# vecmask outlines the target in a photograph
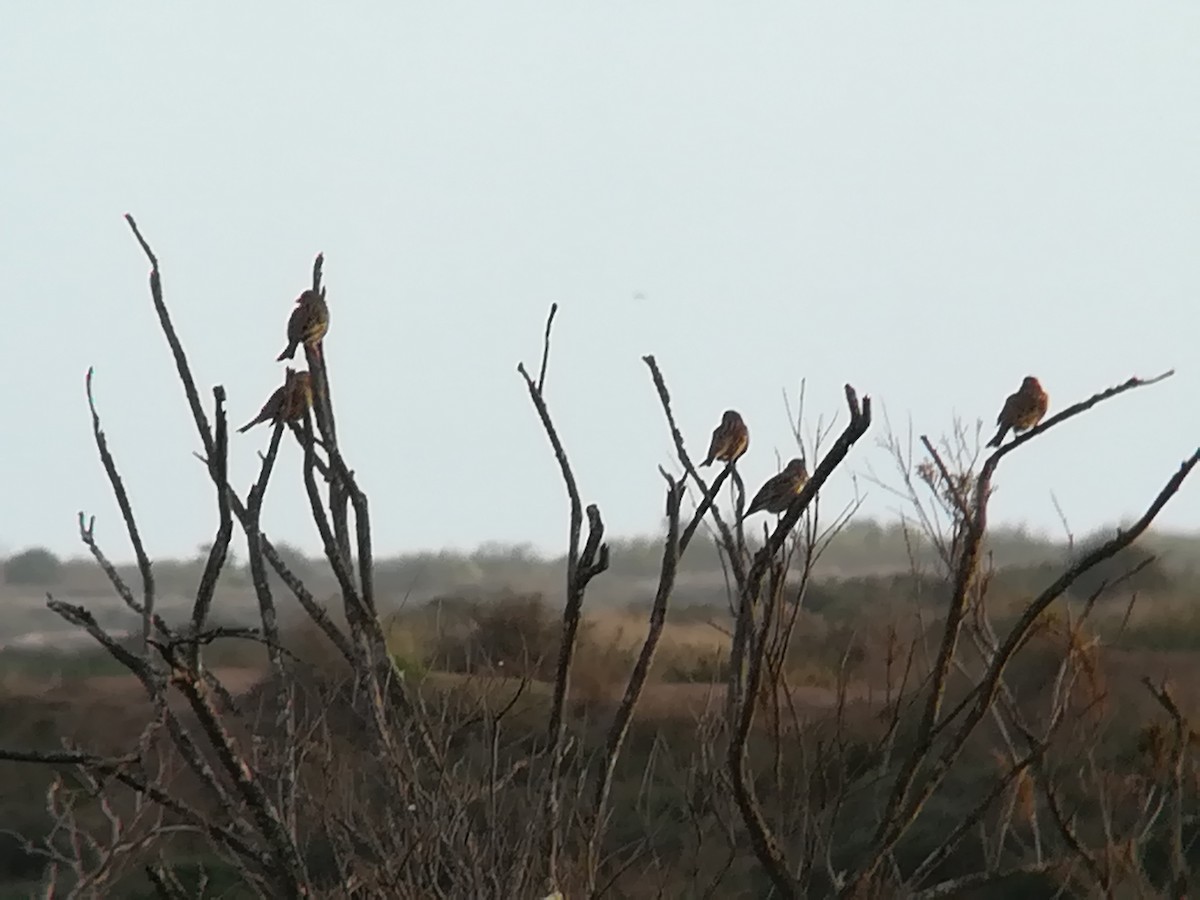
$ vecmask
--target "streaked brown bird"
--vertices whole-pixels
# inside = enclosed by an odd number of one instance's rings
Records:
[[[793,458],[786,466],[783,471],[767,480],[755,495],[746,511],[743,515],[743,519],[757,512],[765,510],[776,514],[785,512],[797,495],[801,492],[808,480],[806,465],[803,459]]]
[[[286,371],[284,384],[275,390],[252,421],[237,430],[242,433],[263,422],[294,421],[301,419],[312,401],[311,378],[308,371],[297,371],[289,367]]]
[[[327,304],[321,295],[310,289],[303,292],[295,301],[296,305],[289,318],[287,326],[288,345],[278,357],[276,361],[292,359],[298,346],[302,343],[309,347],[316,347],[327,333],[329,325],[329,312]]]
[[[739,413],[734,410],[727,410],[723,415],[721,423],[713,431],[706,459],[699,466],[707,467],[715,460],[726,461],[735,461],[748,450],[748,429]]]
[[[1048,408],[1048,395],[1035,376],[1025,376],[1019,390],[1008,396],[997,419],[999,430],[987,446],[992,447],[999,447],[1004,438],[1010,430],[1017,432],[1027,431],[1035,427],[1045,415]]]

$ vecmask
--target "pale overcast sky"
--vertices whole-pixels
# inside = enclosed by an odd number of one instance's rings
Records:
[[[120,216],[131,211],[161,258],[168,302],[203,389],[225,384],[234,426],[249,419],[281,378],[284,323],[317,251],[325,251],[332,324],[326,344],[345,453],[372,497],[377,554],[522,540],[553,553],[564,547],[567,505],[552,455],[514,364],[536,362],[547,305],[561,303],[548,392],[586,499],[600,504],[613,535],[654,531],[664,509],[657,466],[673,454],[642,355],[658,355],[693,452],[699,456],[725,407],[741,409],[753,435],[742,471],[755,485],[775,470],[775,453],[792,454],[781,393],[807,378],[810,412],[840,412],[845,381],[872,396],[894,425],[943,434],[957,415],[991,425],[1006,394],[1036,373],[1059,407],[1127,377],[1178,369],[1166,384],[1117,399],[1011,456],[999,473],[994,519],[1055,530],[1052,490],[1079,531],[1137,514],[1200,440],[1200,5],[1193,2],[717,4],[691,2],[294,4],[43,3],[14,6],[0,35],[0,228],[6,299],[1,549],[38,544],[76,553],[75,512],[93,512],[112,556],[130,555],[90,434],[83,375],[94,364],[99,409],[153,554],[189,554],[212,534],[217,509],[194,452],[199,445],[146,289],[147,264]],[[293,446],[282,457],[264,515],[271,536],[317,550]],[[883,415],[826,492],[841,503],[869,462],[886,473]],[[1200,528],[1200,485],[1190,483],[1160,519],[1166,527]],[[234,435],[232,471],[248,487],[268,434]],[[896,501],[862,482],[869,514],[890,516]]]

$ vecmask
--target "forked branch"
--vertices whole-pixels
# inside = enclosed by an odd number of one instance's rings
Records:
[[[517,366],[556,457],[570,504],[565,601],[560,644],[547,732],[550,772],[546,792],[546,821],[545,825],[548,878],[551,891],[557,889],[559,856],[561,851],[561,823],[560,784],[564,758],[565,730],[564,713],[569,687],[571,666],[581,619],[582,606],[588,582],[608,568],[609,554],[608,545],[603,542],[604,527],[598,507],[593,504],[587,507],[589,534],[581,553],[583,509],[578,486],[564,446],[554,424],[544,397],[544,384],[552,332],[552,324],[558,308],[555,303],[548,314],[543,343],[542,366],[536,382],[521,362]]]

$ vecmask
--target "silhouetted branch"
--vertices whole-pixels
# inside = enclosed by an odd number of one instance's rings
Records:
[[[871,420],[871,400],[864,396],[861,405],[853,388],[846,384],[845,393],[851,420],[831,447],[754,557],[748,572],[740,578],[735,567],[738,600],[734,635],[731,648],[728,709],[734,723],[727,753],[727,765],[734,797],[754,851],[777,892],[784,897],[800,896],[800,887],[790,869],[781,843],[767,823],[747,773],[747,744],[761,680],[762,662],[760,649],[786,576],[787,564],[777,558],[786,538],[825,482],[869,427]],[[754,627],[754,611],[762,594],[762,582],[769,572],[772,580],[757,641]],[[726,538],[727,553],[732,558],[738,555],[738,545]]]
[[[260,522],[265,493],[275,464],[285,424],[282,419],[274,424],[269,446],[261,467],[259,476],[249,493],[243,525],[246,540],[251,579],[257,598],[263,637],[277,688],[272,695],[276,706],[274,724],[275,730],[283,739],[275,768],[279,783],[279,816],[291,841],[296,841],[295,799],[294,792],[297,776],[297,746],[293,694],[282,649],[276,607],[264,560]],[[227,482],[223,479],[216,484],[224,515],[223,528],[227,523],[231,528],[228,495],[223,488]],[[222,415],[218,422],[218,447],[224,428]]]
[[[134,550],[143,585],[142,615],[143,619],[143,646],[149,640],[154,615],[155,585],[150,561],[143,544],[129,499],[114,459],[108,448],[106,438],[100,424],[100,419],[96,409],[92,389],[94,368],[89,368],[86,378],[86,393],[93,426],[93,433],[102,463],[119,506]],[[147,660],[150,655],[147,648]]]
[[[194,602],[191,622],[192,632],[198,634],[203,630],[210,610],[220,572],[226,563],[228,547],[232,536],[232,519],[228,494],[223,488],[228,482],[228,432],[227,419],[224,407],[225,393],[221,385],[213,388],[215,404],[216,428],[214,447],[215,455],[209,468],[217,488],[218,512],[219,521],[217,533],[210,549]],[[200,665],[200,648],[198,644],[193,649],[192,666],[198,670]]]
[[[224,772],[234,785],[256,826],[270,847],[276,883],[288,898],[297,898],[311,894],[295,837],[290,833],[279,811],[267,795],[263,785],[254,775],[247,764],[235,738],[223,725],[219,714],[202,688],[203,682],[168,647],[164,646],[164,658],[172,670],[171,683],[180,690],[196,717]]]
[[[50,598],[47,603],[48,607],[67,621],[84,630],[118,662],[138,678],[147,694],[163,716],[174,744],[190,768],[223,808],[234,809],[233,801],[200,751],[194,739],[169,706],[162,702],[166,687],[162,675],[157,672],[148,659],[140,658],[127,650],[101,627],[92,614],[83,607]]]
[[[546,798],[546,831],[548,878],[552,890],[557,885],[559,856],[561,849],[559,788],[564,756],[565,725],[563,716],[570,678],[570,671],[586,588],[590,580],[608,568],[608,546],[602,542],[604,527],[597,505],[588,505],[589,535],[581,555],[580,548],[583,513],[578,487],[564,447],[554,425],[544,398],[542,385],[531,378],[522,362],[516,367],[526,383],[529,394],[554,451],[570,503],[570,518],[567,555],[566,589],[562,633],[547,732],[550,766]],[[556,311],[556,304],[548,316],[544,342],[543,359],[548,358],[552,322]]]
[[[996,449],[986,461],[981,479],[985,473],[990,476],[1001,458],[1035,437],[1054,427],[1064,421],[1089,410],[1098,404],[1131,390],[1156,384],[1172,376],[1176,373],[1171,369],[1156,376],[1145,379],[1134,376],[1119,384],[1099,392],[1084,400],[1076,403],[1045,419],[1037,426],[1015,437],[1007,443]]]
[[[667,529],[658,584],[650,613],[648,631],[609,729],[601,762],[594,803],[592,832],[589,840],[587,874],[589,896],[595,896],[596,878],[599,863],[599,847],[607,822],[609,797],[614,775],[636,706],[646,682],[665,623],[668,604],[674,588],[680,554],[680,507],[684,484],[675,480],[660,467],[660,472],[667,483],[666,509]]]
[[[126,214],[125,218],[152,267],[149,281],[152,298],[162,329],[171,349],[184,390],[207,457],[211,459],[215,458],[213,436],[202,406],[186,355],[176,333],[163,298],[159,265],[157,258],[142,235],[131,214]]]
[[[846,384],[844,390],[850,417],[850,421],[822,459],[799,494],[786,511],[762,548],[757,551],[747,579],[747,589],[754,595],[772,559],[779,551],[787,537],[823,485],[845,458],[852,446],[867,432],[872,420],[872,404],[869,396],[863,396],[861,404],[852,385]]]
[[[682,434],[674,418],[669,391],[654,356],[647,355],[642,358],[650,370],[653,382],[669,426],[679,461],[685,472],[685,477],[680,483],[686,483],[686,478],[690,476],[700,488],[703,496],[691,521],[684,530],[680,542],[680,553],[685,552],[696,529],[706,513],[711,512],[723,541],[728,548],[735,545],[732,533],[714,504],[715,498],[734,465],[728,465],[721,471],[711,487],[707,485],[687,452]],[[731,554],[730,565],[734,567],[736,573],[743,571],[743,563],[739,555]]]
[[[550,346],[550,341],[553,322],[558,309],[557,303],[552,303],[546,321],[543,345],[543,351],[539,375],[537,382],[537,389],[539,393],[543,393],[547,370]]]

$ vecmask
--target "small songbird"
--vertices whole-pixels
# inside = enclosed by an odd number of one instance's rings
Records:
[[[276,361],[292,359],[298,346],[302,343],[309,347],[317,346],[328,331],[329,323],[329,312],[327,304],[321,295],[310,289],[303,292],[295,301],[296,305],[289,318],[287,326],[288,345],[278,357]]]
[[[254,419],[239,429],[238,433],[243,433],[261,422],[295,421],[301,418],[312,401],[311,380],[309,372],[305,371],[298,372],[290,367],[286,369],[284,384],[273,392]]]
[[[1035,376],[1026,376],[1019,390],[1008,396],[997,419],[998,431],[994,437],[986,446],[998,448],[1010,429],[1016,432],[1026,431],[1035,427],[1045,415],[1048,408],[1048,396]]]
[[[794,458],[787,465],[783,471],[767,480],[755,495],[742,518],[746,518],[757,512],[765,510],[777,514],[786,511],[793,500],[803,489],[808,480],[808,475],[805,462],[800,458]]]
[[[735,461],[748,450],[748,429],[739,413],[733,410],[727,410],[723,415],[720,425],[713,431],[706,459],[699,466],[704,467],[708,466],[715,460],[726,461]]]

